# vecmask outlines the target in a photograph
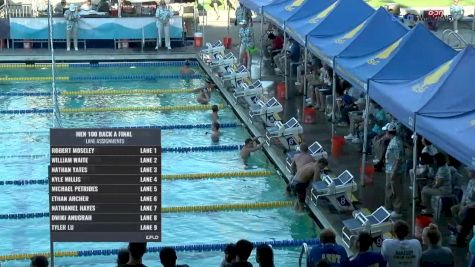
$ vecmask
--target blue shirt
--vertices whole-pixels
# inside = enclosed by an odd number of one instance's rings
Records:
[[[386,262],[381,254],[376,252],[362,252],[357,255],[354,259],[352,259],[349,266],[352,267],[385,267],[387,263]]]
[[[335,244],[322,244],[312,247],[307,260],[307,267],[312,267],[316,266],[321,260],[325,260],[329,263],[331,267],[344,267],[348,266],[349,260],[348,262],[348,257],[345,249],[341,245]]]

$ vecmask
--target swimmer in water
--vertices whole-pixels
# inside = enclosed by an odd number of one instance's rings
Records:
[[[218,122],[214,122],[213,125],[211,134],[211,138],[212,142],[217,143],[219,142],[220,136],[220,124]]]
[[[180,73],[183,75],[190,75],[194,74],[194,70],[190,68],[190,64],[191,65],[189,61],[187,61],[189,60],[185,61],[184,66],[181,68]]]
[[[219,120],[219,114],[218,116],[219,107],[217,105],[213,105],[212,108],[211,118],[212,124],[217,123]]]
[[[198,93],[198,95],[196,99],[197,102],[204,105],[209,103],[211,96],[211,92],[214,87],[214,86],[211,80],[208,79],[206,82],[206,86],[202,88],[199,88],[193,91]]]
[[[262,143],[257,145],[256,146],[255,141],[257,141],[259,137],[254,137],[256,138],[249,138],[245,140],[245,144],[243,148],[241,149],[240,154],[240,155],[244,162],[246,162],[249,157],[250,157],[251,153],[256,151],[262,148],[263,144]]]

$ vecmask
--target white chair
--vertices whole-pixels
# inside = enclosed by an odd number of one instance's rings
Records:
[[[295,118],[293,117],[284,124],[281,123],[283,122],[277,121],[274,123],[275,127],[266,127],[266,145],[270,145],[271,141],[278,139],[281,144],[282,144],[287,151],[293,149],[294,151],[300,142],[300,135],[303,134],[303,128]]]
[[[217,42],[213,43],[206,43],[206,48],[201,50],[201,54],[208,55],[212,55],[218,53],[224,53],[225,49],[225,48],[221,41],[219,39]]]
[[[212,67],[228,66],[231,65],[236,64],[237,60],[233,53],[229,53],[223,56],[221,55],[223,54],[216,54],[216,56],[210,60],[209,64]]]
[[[241,65],[240,67],[236,69],[235,67],[227,67],[226,72],[223,73],[222,77],[223,81],[227,81],[237,79],[243,80],[245,78],[250,78],[250,73],[246,67]]]

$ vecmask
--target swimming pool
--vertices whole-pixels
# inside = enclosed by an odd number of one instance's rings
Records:
[[[185,153],[164,152],[162,156],[162,174],[214,173],[240,171],[270,170],[274,174],[263,177],[241,177],[183,180],[163,180],[162,185],[162,207],[263,202],[289,200],[284,193],[285,184],[263,152],[256,153],[246,167],[241,163],[238,150],[230,151],[205,151]],[[296,214],[290,207],[281,208],[197,213],[166,213],[162,215],[162,242],[148,244],[152,246],[225,243],[244,238],[254,241],[309,239],[316,237],[317,229],[314,223],[308,216]],[[48,129],[52,126],[52,114],[0,114],[0,157],[3,163],[0,169],[0,181],[47,179],[49,141]],[[184,79],[176,75],[180,68],[179,64],[129,64],[115,64],[105,67],[92,67],[77,65],[57,69],[57,76],[74,78],[67,81],[57,81],[57,88],[62,92],[82,90],[92,91],[170,89],[196,88],[203,85],[203,78]],[[210,123],[210,110],[186,111],[136,111],[63,113],[61,117],[62,127],[102,127],[166,125],[198,125]],[[194,94],[189,92],[169,94],[143,94],[76,96],[59,96],[60,108],[153,107],[160,106],[184,106],[197,105]],[[47,252],[49,248],[49,218],[42,218],[11,220],[0,220],[0,255]],[[7,185],[0,185],[0,214],[48,212],[48,186],[44,184],[24,185]],[[191,147],[212,145],[206,128],[162,130],[162,147]],[[238,125],[222,129],[221,145],[240,145],[250,135],[229,107],[224,107],[220,112],[220,122]],[[0,110],[40,109],[51,108],[52,102],[50,96],[22,96],[0,95]],[[13,80],[1,82],[1,94],[23,92],[34,93],[48,92],[51,84],[48,80]],[[186,263],[192,266],[219,266],[223,253],[216,252],[179,252],[179,263]],[[93,256],[89,257],[58,257],[55,262],[57,266],[111,266],[116,256]],[[54,245],[57,251],[71,251],[97,249],[115,249],[127,246],[122,243],[59,243]],[[49,77],[52,71],[46,68],[14,68],[2,69],[2,77]],[[299,248],[287,248],[275,250],[276,266],[297,266]],[[150,253],[145,255],[145,265],[158,266],[158,253]],[[213,92],[211,104],[226,104],[218,92]],[[25,266],[25,261],[5,261],[1,266]],[[151,80],[142,79],[147,76],[160,76]],[[250,261],[255,264],[254,253]]]

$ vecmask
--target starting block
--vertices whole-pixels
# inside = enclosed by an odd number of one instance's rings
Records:
[[[265,90],[260,81],[261,80],[256,81],[250,85],[244,82],[238,82],[237,85],[238,85],[235,90],[233,94],[234,98],[237,100],[240,98],[244,98],[249,105],[250,106],[256,105],[259,98],[263,93],[264,95]]]
[[[277,139],[279,140],[286,150],[296,150],[296,146],[300,143],[300,135],[303,134],[303,129],[297,120],[293,117],[283,125],[281,121],[274,122],[275,127],[270,127],[266,128],[266,144],[269,146],[272,140]]]
[[[322,158],[328,158],[328,154],[318,142],[319,141],[315,141],[314,143],[309,146],[308,151],[309,149],[309,154],[316,160],[318,160]],[[298,153],[299,155],[299,148],[296,149],[298,150],[287,153],[286,162],[286,167],[289,172],[291,172],[291,166],[294,158]]]
[[[264,103],[261,99],[257,100],[255,105],[251,105],[249,111],[249,115],[251,122],[255,117],[260,116],[261,120],[265,123],[266,127],[270,127],[274,126],[276,121],[281,121],[280,117],[278,114],[283,111],[283,108],[279,101],[274,97]]]
[[[201,49],[201,54],[210,56],[214,54],[223,54],[225,50],[225,48],[221,41],[219,39],[217,42],[213,43],[206,43],[206,45],[204,46],[208,47],[202,50]]]
[[[365,231],[371,233],[375,241],[379,248],[382,243],[384,234],[391,231],[393,223],[390,219],[391,215],[382,205],[370,215],[366,215],[361,212],[353,212],[353,219],[348,219],[343,221],[344,226],[342,229],[343,238],[342,239],[345,245],[349,248],[353,247],[357,239],[360,232]]]
[[[322,175],[322,181],[317,181],[312,184],[311,192],[310,196],[312,201],[316,204],[320,197],[326,197],[330,202],[339,212],[348,211],[353,211],[354,207],[351,200],[351,193],[357,190],[357,185],[352,174],[347,170],[346,170],[336,178],[332,178],[327,175]]]
[[[234,64],[236,64],[237,60],[233,53],[229,53],[223,56],[221,53],[216,53],[218,54],[214,54],[209,63],[210,67],[230,66]]]
[[[246,67],[242,65],[237,68],[236,70],[235,66],[229,67],[225,67],[222,77],[223,81],[226,81],[238,79],[241,80],[245,78],[249,78],[250,77],[250,73]]]

